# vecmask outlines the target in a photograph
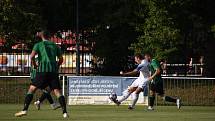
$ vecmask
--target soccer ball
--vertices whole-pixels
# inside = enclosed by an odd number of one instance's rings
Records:
[[[117,94],[115,93],[111,93],[109,97],[109,98],[111,101],[115,101],[117,98]]]

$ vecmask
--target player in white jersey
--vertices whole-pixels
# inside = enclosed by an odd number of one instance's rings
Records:
[[[121,71],[120,74],[124,76],[134,75],[135,74],[139,73],[139,77],[123,92],[123,96],[122,98],[118,100],[114,99],[111,99],[115,104],[119,105],[124,101],[133,93],[133,98],[132,103],[129,107],[128,109],[132,110],[133,109],[134,109],[136,103],[139,97],[140,92],[145,91],[143,90],[146,85],[147,87],[148,79],[150,76],[149,66],[149,62],[146,60],[142,58],[144,57],[140,54],[136,54],[135,57],[135,61],[138,65],[139,64],[137,68],[130,72],[124,73]]]

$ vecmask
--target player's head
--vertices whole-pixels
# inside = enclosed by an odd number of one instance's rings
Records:
[[[143,55],[138,53],[139,54],[135,54],[135,61],[138,65],[139,64],[141,63],[143,59]]]
[[[145,59],[149,61],[151,61],[152,57],[151,53],[147,52],[146,52],[144,56]]]
[[[39,32],[38,36],[42,38],[42,39],[46,39],[46,40],[50,38],[51,35],[49,31],[45,30],[43,30]]]

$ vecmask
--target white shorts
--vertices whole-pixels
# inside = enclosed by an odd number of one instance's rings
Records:
[[[129,86],[132,87],[138,87],[142,89],[144,89],[145,86],[147,86],[148,80],[148,78],[138,78]]]

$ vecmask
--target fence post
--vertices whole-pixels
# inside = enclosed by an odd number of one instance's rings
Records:
[[[62,93],[64,97],[65,95],[65,76],[63,76],[63,78],[62,82],[63,80],[62,85]]]

